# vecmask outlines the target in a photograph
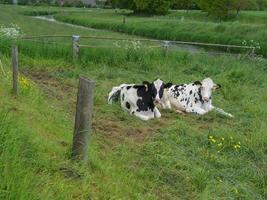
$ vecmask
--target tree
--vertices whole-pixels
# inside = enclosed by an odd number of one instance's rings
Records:
[[[196,0],[197,3],[200,8],[205,11],[209,13],[208,14],[219,18],[222,19],[228,18],[234,16],[238,16],[241,10],[246,9],[253,9],[253,10],[257,9],[257,5],[259,10],[260,9],[265,9],[267,6],[267,0],[218,0]]]
[[[133,10],[137,13],[152,14],[166,14],[168,12],[170,5],[170,0],[134,0],[135,6],[135,10]]]
[[[258,6],[259,10],[265,10],[267,7],[267,0],[256,0],[256,2]]]
[[[237,11],[238,14],[241,9],[247,3],[244,3],[248,0],[197,0],[197,2],[199,6],[202,10],[207,11],[209,15],[211,15],[220,19],[225,19],[230,17],[234,15],[234,11]]]
[[[168,12],[170,5],[170,0],[112,0],[112,7],[117,8],[121,8],[130,9],[134,11],[135,13],[148,14],[165,14]]]
[[[239,16],[240,10],[246,8],[247,5],[248,7],[249,1],[250,0],[233,0],[232,5],[234,10],[235,8],[236,12],[236,15]]]
[[[134,0],[111,0],[112,7],[117,8],[133,9],[134,7]]]
[[[196,7],[196,5],[195,0],[171,0],[171,8],[174,9],[184,9],[188,10],[191,9],[195,9]]]

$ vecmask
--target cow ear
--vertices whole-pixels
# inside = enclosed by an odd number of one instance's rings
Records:
[[[221,85],[219,84],[214,84],[213,86],[213,90],[216,90],[221,88]]]
[[[148,90],[148,89],[151,84],[147,81],[143,81],[143,85],[145,86],[146,90],[147,92]]]
[[[170,88],[173,84],[169,82],[170,83],[165,84],[164,87],[165,88]]]
[[[149,85],[150,83],[147,81],[143,81],[144,86],[145,85]]]
[[[200,81],[196,81],[195,80],[194,85],[197,85],[202,86],[202,83]]]

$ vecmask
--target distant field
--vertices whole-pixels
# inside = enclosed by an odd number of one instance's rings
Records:
[[[267,63],[266,59],[237,56],[213,56],[203,53],[192,54],[185,52],[170,52],[166,56],[162,49],[148,49],[142,45],[136,49],[121,42],[121,48],[114,48],[114,44],[101,41],[105,48],[90,48],[81,50],[81,59],[77,62],[72,61],[71,47],[62,44],[70,43],[70,39],[52,39],[60,44],[45,44],[28,41],[16,41],[20,50],[20,67],[23,77],[20,81],[20,97],[14,98],[11,94],[10,52],[11,40],[1,37],[0,44],[0,87],[0,199],[10,200],[17,199],[21,200],[50,199],[56,200],[89,199],[122,199],[159,200],[196,199],[209,200],[226,199],[267,200],[267,121]],[[214,93],[213,100],[214,104],[233,114],[236,118],[230,119],[213,112],[201,117],[194,115],[178,115],[174,112],[162,111],[163,117],[160,119],[143,122],[122,111],[119,105],[107,105],[106,98],[111,86],[123,83],[141,83],[145,80],[152,80],[156,77],[175,83],[189,82],[209,77],[222,85],[222,89]],[[88,13],[95,15],[99,21],[98,11],[107,17],[110,11],[110,24],[114,24],[113,11],[75,9],[71,8],[47,8],[0,6],[0,25],[14,23],[21,27],[25,35],[55,35],[60,34],[69,35],[73,34],[124,37],[136,37],[109,31],[81,29],[40,20],[24,15],[25,11],[40,10],[59,12],[56,16],[65,16],[63,12],[71,11],[70,16]],[[90,141],[89,166],[83,166],[69,160],[71,145],[78,78],[80,74],[90,77],[96,81],[94,104],[93,132]],[[85,44],[98,44],[99,41],[91,40]],[[120,24],[121,14],[116,19]],[[233,147],[240,142],[240,148]],[[138,23],[139,17],[133,17]],[[149,18],[152,22],[155,18]],[[109,20],[104,20],[108,24]]]
[[[94,28],[105,29],[136,35],[162,39],[196,42],[200,42],[226,44],[241,45],[244,40],[249,41],[259,42],[261,47],[258,51],[259,54],[267,55],[267,42],[266,38],[267,32],[267,12],[251,11],[242,12],[239,18],[233,21],[221,22],[220,23],[213,20],[206,16],[206,14],[199,11],[191,11],[187,13],[184,11],[174,11],[165,17],[146,17],[126,16],[126,24],[122,23],[124,13],[122,12],[115,13],[115,10],[93,10],[90,12],[60,12],[54,16],[56,19],[62,21]]]

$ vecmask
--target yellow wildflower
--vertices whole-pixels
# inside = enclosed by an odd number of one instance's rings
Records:
[[[234,188],[234,191],[237,195],[239,193],[237,188]]]
[[[209,139],[213,139],[213,136],[209,136]]]
[[[19,82],[21,86],[22,87],[26,88],[31,86],[31,81],[25,77],[24,76],[20,76],[19,78]]]
[[[220,139],[223,141],[226,139],[223,137]]]
[[[215,139],[211,139],[212,144],[213,143],[216,143],[216,140]]]
[[[222,143],[220,143],[216,146],[221,147],[222,145]]]

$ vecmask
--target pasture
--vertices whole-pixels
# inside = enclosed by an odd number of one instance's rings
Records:
[[[192,11],[188,12],[184,11],[172,11],[169,15],[161,17],[156,16],[146,17],[132,15],[129,11],[121,10],[116,11],[112,10],[105,10],[75,11],[62,11],[58,10],[54,15],[55,19],[64,22],[100,29],[106,29],[129,34],[166,40],[171,40],[197,42],[216,43],[220,44],[243,45],[259,47],[261,48],[256,50],[260,54],[266,56],[267,48],[266,36],[267,24],[266,25],[267,16],[266,12],[254,11],[243,11],[237,19],[224,22],[219,22],[207,16],[207,14],[200,11]],[[37,9],[35,12],[31,11],[25,12],[26,14],[33,15],[38,15],[39,13]],[[124,25],[123,21],[123,17],[125,17],[126,21]]]
[[[71,38],[45,40],[40,42],[28,41],[16,41],[19,47],[19,57],[21,74],[20,83],[20,95],[16,99],[11,93],[10,49],[12,41],[2,36],[0,42],[0,113],[0,199],[158,199],[267,199],[267,193],[267,103],[267,62],[265,58],[230,55],[215,56],[202,52],[194,54],[180,51],[171,51],[166,55],[161,48],[149,49],[147,44],[134,45],[128,42],[115,43],[110,41],[98,41],[82,39],[81,43],[106,46],[102,48],[82,48],[80,61],[72,62]],[[170,111],[162,111],[162,118],[144,122],[129,115],[120,108],[119,104],[107,105],[107,95],[112,86],[124,83],[141,83],[145,80],[153,81],[157,76],[167,82],[184,83],[209,77],[223,87],[213,95],[213,104],[220,107],[233,114],[236,118],[230,119],[213,112],[203,116],[191,115],[179,115]],[[102,17],[108,23],[108,11],[90,9],[13,7],[0,5],[0,23],[7,26],[11,23],[17,24],[25,35],[70,35],[77,34],[86,36],[107,36],[136,38],[136,37],[105,30],[94,30],[79,28],[33,18],[25,15],[25,11],[46,10],[57,12],[56,19],[80,17],[84,12],[89,14],[81,18],[89,24],[77,23],[81,25],[116,30],[107,26],[99,27],[90,25],[90,15],[96,15],[95,23]],[[72,140],[77,83],[80,73],[96,81],[94,101],[93,132],[90,139],[89,166],[84,166],[69,160]],[[146,31],[156,33],[150,18],[133,17],[136,21],[144,19]],[[181,23],[175,19],[176,13],[172,13],[167,18],[163,18],[164,24]],[[241,26],[266,26],[263,24],[253,24],[240,22]],[[115,13],[110,13],[110,20],[114,25]],[[162,24],[164,33],[172,32]],[[141,36],[155,36],[134,32],[130,32]],[[201,16],[196,15],[191,17],[198,18],[201,24]],[[57,44],[44,44],[49,41]],[[252,34],[260,34],[257,30]]]

